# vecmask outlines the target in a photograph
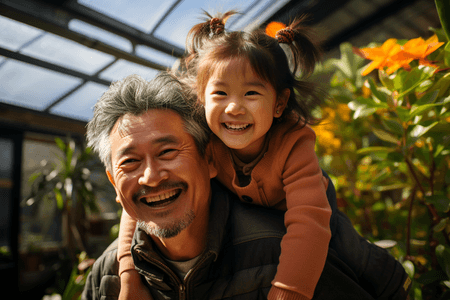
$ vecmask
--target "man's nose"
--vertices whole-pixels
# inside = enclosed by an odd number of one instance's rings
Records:
[[[141,185],[153,186],[157,186],[160,182],[168,178],[168,172],[163,169],[156,163],[152,162],[148,162],[143,172],[140,176],[137,182]]]
[[[242,104],[242,101],[238,99],[233,99],[235,100],[230,101],[227,106],[224,113],[236,115],[245,114],[245,108]]]

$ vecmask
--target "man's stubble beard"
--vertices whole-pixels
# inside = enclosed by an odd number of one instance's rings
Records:
[[[164,239],[171,238],[177,236],[180,232],[188,227],[192,223],[195,218],[195,214],[193,210],[189,210],[181,219],[175,220],[171,223],[167,225],[162,228],[156,225],[150,226],[145,222],[141,220],[137,220],[137,226],[149,235]]]

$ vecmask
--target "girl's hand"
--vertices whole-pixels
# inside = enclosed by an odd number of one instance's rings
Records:
[[[147,287],[142,283],[141,278],[139,274],[136,270],[129,270],[122,273],[120,277],[121,283],[121,287],[119,296],[118,300],[153,300],[153,299]]]

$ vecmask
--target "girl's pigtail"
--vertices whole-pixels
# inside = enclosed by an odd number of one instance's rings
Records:
[[[192,27],[187,36],[186,44],[186,48],[189,55],[195,55],[205,42],[206,41],[214,38],[221,35],[225,32],[225,22],[233,15],[237,12],[232,10],[227,12],[223,14],[219,14],[215,17],[211,16],[210,14],[205,11],[203,11],[206,16],[205,22],[200,23]]]
[[[303,75],[309,76],[314,70],[316,63],[320,60],[321,52],[315,41],[311,37],[310,29],[301,25],[304,19],[304,17],[296,20],[288,26],[277,31],[274,37],[277,39],[278,43],[287,44],[293,55],[293,73],[296,74],[300,69]]]

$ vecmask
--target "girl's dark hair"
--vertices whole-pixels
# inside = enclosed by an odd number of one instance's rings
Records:
[[[290,90],[290,96],[283,114],[279,119],[281,121],[295,112],[298,120],[305,124],[315,123],[317,119],[312,115],[312,110],[321,104],[324,98],[316,85],[303,79],[307,77],[314,71],[315,65],[319,60],[321,55],[319,48],[312,38],[310,30],[302,25],[302,19],[295,20],[286,28],[278,32],[276,38],[267,35],[263,30],[259,29],[249,33],[241,31],[227,32],[224,28],[226,22],[229,17],[237,12],[231,11],[224,14],[220,14],[214,17],[206,13],[207,20],[194,26],[190,31],[187,38],[187,55],[183,63],[185,69],[181,78],[195,89],[200,102],[204,102],[204,93],[209,79],[218,68],[224,70],[230,61],[237,59],[248,62],[258,76],[272,85],[279,96],[286,87]],[[286,49],[282,48],[281,43]]]

